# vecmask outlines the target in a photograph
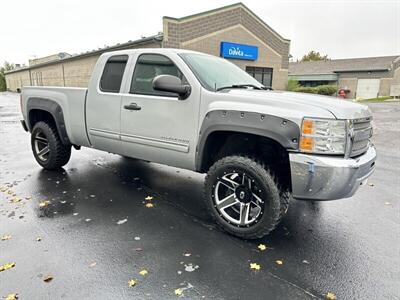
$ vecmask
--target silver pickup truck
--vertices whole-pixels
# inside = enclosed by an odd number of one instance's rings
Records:
[[[88,88],[43,87],[24,87],[21,94],[22,124],[25,130],[31,132],[31,144],[35,159],[44,169],[57,169],[68,163],[72,147],[79,150],[81,146],[94,148],[125,156],[206,173],[204,194],[210,214],[223,229],[234,235],[245,238],[259,238],[271,232],[285,214],[292,198],[307,200],[333,200],[352,196],[374,171],[376,152],[370,140],[372,134],[371,113],[366,106],[330,97],[270,90],[241,69],[226,60],[201,53],[177,49],[138,49],[104,53],[97,61]]]

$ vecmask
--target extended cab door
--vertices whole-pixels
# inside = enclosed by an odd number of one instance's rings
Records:
[[[89,86],[88,91],[86,107],[87,129],[89,139],[92,146],[97,149],[104,150],[109,152],[121,154],[120,127],[121,109],[121,96],[120,91],[124,78],[124,72],[126,68],[128,60],[128,55],[114,55],[110,56],[100,57],[93,74],[98,74],[97,79],[93,78]]]
[[[189,169],[194,169],[198,124],[200,97],[200,87],[193,75],[177,54],[167,55],[149,52],[136,55],[135,62],[130,66],[131,77],[126,84],[126,93],[122,95],[121,116],[121,140],[126,156],[152,161]],[[186,100],[179,100],[176,94],[153,90],[152,83],[155,76],[167,74],[179,77],[185,82],[191,85],[191,94]]]

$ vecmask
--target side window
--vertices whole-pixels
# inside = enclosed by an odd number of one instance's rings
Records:
[[[152,84],[153,80],[156,76],[165,74],[179,77],[184,83],[186,80],[181,72],[171,60],[167,57],[162,55],[156,54],[141,54],[138,59],[135,67],[130,89],[130,93],[133,94],[158,95],[159,96],[178,96],[174,93],[158,91],[154,90]]]
[[[104,92],[119,93],[124,72],[128,59],[128,55],[121,55],[115,56],[109,58],[105,65],[101,78],[100,83],[100,90]]]

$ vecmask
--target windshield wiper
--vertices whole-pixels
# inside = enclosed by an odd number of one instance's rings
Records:
[[[251,87],[258,90],[269,89],[263,86],[261,87],[251,84],[233,84],[235,85],[220,87],[218,88],[214,91],[218,91],[226,89],[243,88]]]

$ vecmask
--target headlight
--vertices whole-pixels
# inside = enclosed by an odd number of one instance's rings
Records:
[[[342,120],[320,119],[304,118],[302,124],[300,143],[300,151],[305,152],[321,154],[344,154],[346,145],[346,121]]]

